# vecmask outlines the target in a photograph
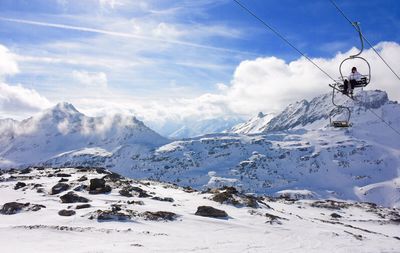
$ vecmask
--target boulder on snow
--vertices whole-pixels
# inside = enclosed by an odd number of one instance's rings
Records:
[[[68,210],[64,209],[62,210],[61,210],[57,213],[61,216],[71,216],[76,214],[77,213],[73,210]]]
[[[218,189],[213,189],[209,191],[214,192],[214,197],[213,195],[212,200],[222,204],[230,204],[238,207],[243,206],[251,207],[253,208],[257,208],[259,207],[257,198],[253,196],[239,193],[235,187],[227,186],[222,187],[224,188]]]
[[[195,215],[207,217],[218,218],[224,218],[228,217],[228,214],[223,210],[217,209],[210,206],[199,206],[195,214]]]
[[[89,219],[92,219],[97,218],[98,221],[127,221],[131,219],[131,216],[127,214],[113,210],[97,210],[94,214],[89,217]]]
[[[77,202],[85,203],[89,202],[89,199],[82,197],[71,191],[66,194],[60,197],[62,203],[79,203]]]
[[[151,199],[165,202],[174,202],[174,199],[170,197],[162,197],[154,196],[156,197],[152,197]]]
[[[89,204],[79,204],[81,205],[77,205],[76,208],[77,209],[82,209],[89,208],[92,206]]]
[[[133,197],[133,196],[129,191],[128,189],[124,188],[125,189],[121,189],[119,192],[120,195],[126,197]]]
[[[51,190],[51,194],[54,195],[60,193],[69,189],[70,188],[69,184],[63,183],[57,183],[57,184],[53,186]]]
[[[130,191],[134,191],[138,193],[139,194],[138,196],[139,198],[143,198],[152,197],[152,195],[150,195],[147,193],[148,192],[142,189],[143,188],[137,187],[132,186],[130,187],[129,188]]]
[[[57,173],[56,176],[59,177],[71,177],[71,175],[66,173]]]
[[[110,172],[112,173],[106,175],[106,176],[103,177],[103,179],[107,179],[111,181],[115,182],[124,178],[119,174],[114,172]]]
[[[147,211],[142,214],[145,219],[148,220],[157,221],[162,220],[171,221],[176,219],[177,215],[174,213],[173,212],[161,211],[153,212]]]
[[[15,214],[22,210],[25,206],[26,207],[30,205],[30,203],[26,203],[12,202],[7,202],[9,203],[5,203],[0,211],[1,214],[10,215]]]
[[[14,190],[17,190],[26,186],[26,183],[22,182],[16,182],[18,183],[14,186]]]
[[[111,188],[108,184],[107,186],[106,183],[104,179],[96,178],[90,180],[89,193],[90,194],[101,194],[111,192],[112,189]]]
[[[318,200],[320,201],[315,201],[312,203],[311,204],[312,207],[323,208],[337,210],[339,210],[343,208],[347,208],[351,206],[351,205],[352,204],[341,201],[331,200]]]
[[[88,180],[88,178],[84,175],[77,180],[77,181],[82,182]]]

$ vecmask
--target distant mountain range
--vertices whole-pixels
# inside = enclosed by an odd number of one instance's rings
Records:
[[[198,188],[232,185],[246,192],[274,194],[286,190],[292,190],[299,193],[306,192],[309,198],[325,198],[329,197],[367,201],[394,207],[400,207],[400,137],[376,116],[383,117],[394,129],[400,129],[400,105],[389,100],[386,93],[382,91],[361,91],[355,95],[355,101],[343,96],[338,101],[352,108],[352,119],[353,127],[346,129],[335,129],[329,126],[329,113],[332,107],[330,94],[321,95],[309,101],[304,100],[290,105],[274,117],[262,114],[239,126],[234,127],[231,133],[220,133],[173,141],[165,138],[155,132],[133,117],[119,116],[94,118],[85,116],[76,110],[71,104],[63,103],[38,115],[23,121],[4,120],[0,121],[0,155],[1,167],[36,165],[53,166],[102,166],[127,176],[165,181]]]

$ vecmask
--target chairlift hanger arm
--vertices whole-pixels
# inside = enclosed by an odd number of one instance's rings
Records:
[[[360,22],[352,22],[352,24],[355,28],[358,31],[361,45],[360,52],[354,55],[350,56],[350,58],[354,58],[360,56],[364,49],[364,43],[363,36],[361,31]]]

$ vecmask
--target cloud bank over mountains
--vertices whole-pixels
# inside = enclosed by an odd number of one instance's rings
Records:
[[[303,57],[287,63],[282,59],[272,56],[242,61],[236,68],[229,84],[216,83],[216,92],[210,92],[197,96],[187,96],[176,86],[176,93],[182,95],[164,99],[152,98],[151,91],[147,97],[138,97],[126,95],[117,89],[109,87],[109,82],[105,73],[82,70],[73,70],[70,74],[82,88],[80,96],[71,101],[77,108],[91,115],[100,115],[115,112],[133,114],[155,129],[159,130],[180,122],[208,120],[215,118],[240,118],[245,119],[255,115],[260,111],[271,113],[276,113],[289,103],[303,99],[309,99],[321,93],[331,92],[328,85],[331,81]],[[0,86],[1,93],[0,98],[1,110],[3,114],[20,118],[20,114],[42,109],[58,102],[52,97],[45,97],[35,90],[23,86],[27,84],[8,84],[4,81]],[[386,90],[391,100],[400,100],[399,80],[393,75],[371,49],[366,49],[362,55],[371,63],[372,73],[372,80],[367,88]],[[18,67],[17,56],[4,46],[0,46],[1,62],[1,76],[3,80],[12,75],[16,75],[21,71]],[[313,60],[333,77],[339,76],[338,67],[341,61],[348,56],[357,52],[355,47],[346,52],[339,52],[332,58],[317,58]],[[400,73],[400,67],[396,62],[400,57],[400,45],[394,42],[381,42],[375,47],[396,71]],[[367,73],[367,67],[360,61],[350,62],[343,66],[343,71],[346,75],[353,66],[357,66],[361,73]],[[70,92],[77,92],[72,88]]]
[[[51,103],[43,96],[39,94],[36,90],[23,87],[21,84],[14,85],[10,85],[4,82],[7,77],[14,75],[20,72],[16,58],[16,55],[13,53],[6,47],[0,44],[0,109],[1,117],[7,116],[14,117],[19,117],[19,114],[31,113],[51,106]]]

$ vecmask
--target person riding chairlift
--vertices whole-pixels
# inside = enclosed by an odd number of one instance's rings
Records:
[[[347,95],[348,93],[353,99],[353,90],[358,81],[361,81],[362,75],[358,72],[356,67],[353,67],[350,74],[348,78],[349,80],[349,81],[346,78],[344,81],[344,85],[343,94]],[[350,81],[350,88],[349,86],[349,82]]]

